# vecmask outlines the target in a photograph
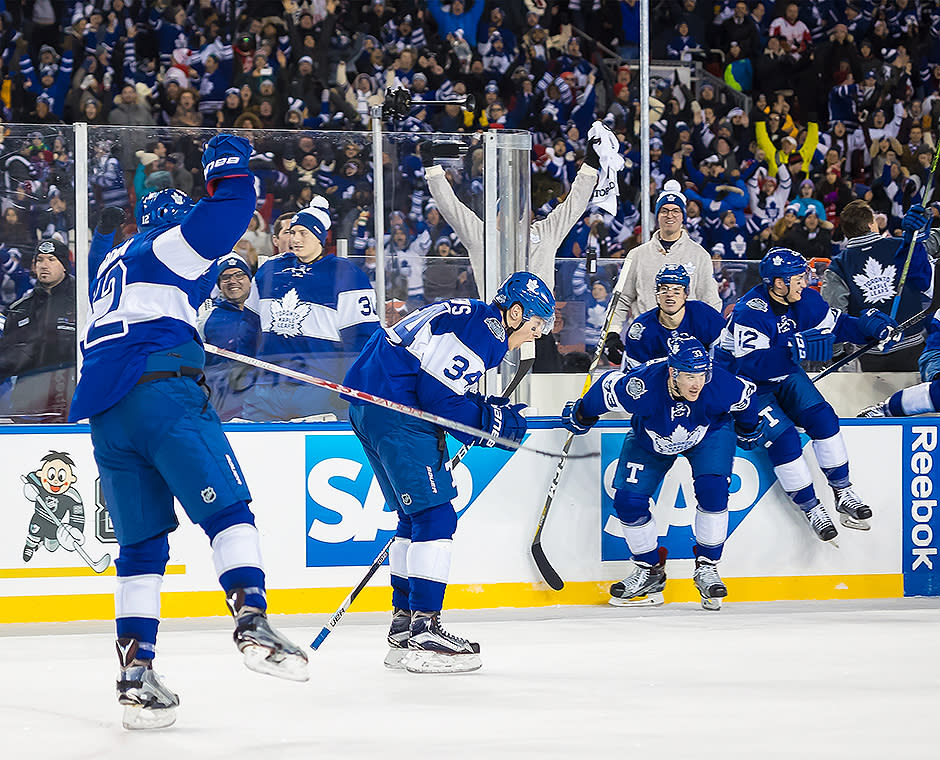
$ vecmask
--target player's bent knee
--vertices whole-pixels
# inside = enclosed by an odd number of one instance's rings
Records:
[[[115,565],[117,576],[124,577],[143,575],[163,575],[169,559],[169,549],[168,534],[164,532],[159,535],[134,544],[122,546],[118,557],[115,561]]]
[[[615,493],[614,508],[620,521],[627,526],[633,526],[645,524],[651,519],[650,502],[648,495],[637,494],[619,490]]]
[[[802,447],[799,434],[795,428],[791,427],[775,439],[767,449],[771,463],[776,466],[792,462],[800,458],[802,454]]]
[[[457,523],[457,515],[451,502],[447,502],[411,515],[412,527],[412,540],[416,542],[444,539],[451,539],[456,531]]]
[[[800,413],[799,425],[805,429],[807,434],[814,440],[830,438],[839,432],[838,417],[830,404],[824,402],[813,406]]]
[[[220,533],[224,530],[238,524],[255,525],[255,519],[253,514],[245,501],[239,501],[222,509],[199,522],[200,526],[209,538],[210,542]]]
[[[705,512],[721,512],[727,509],[728,501],[728,490],[729,486],[728,477],[714,474],[699,475],[694,478],[693,485],[699,509]]]

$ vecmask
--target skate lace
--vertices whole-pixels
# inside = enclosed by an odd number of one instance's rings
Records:
[[[431,628],[437,635],[453,644],[461,647],[470,645],[468,640],[453,634],[446,630],[442,624],[439,616],[433,616],[431,624]]]
[[[833,523],[821,504],[817,504],[808,513],[811,525],[816,531],[833,526]]]
[[[864,505],[853,492],[849,487],[840,491],[839,490],[838,499],[840,506],[854,510]]]
[[[643,587],[647,582],[651,574],[651,568],[645,565],[637,564],[634,573],[628,578],[624,584],[626,593],[631,593]]]
[[[696,574],[703,585],[710,586],[716,585],[722,583],[721,579],[716,567],[712,563],[701,562],[696,568]]]

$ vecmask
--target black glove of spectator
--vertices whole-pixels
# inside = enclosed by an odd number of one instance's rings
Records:
[[[434,165],[434,143],[430,140],[424,140],[419,143],[418,148],[422,164],[426,169]]]
[[[425,168],[432,166],[435,158],[460,158],[462,145],[455,142],[441,142],[437,143],[427,140],[419,143],[419,150],[422,162]]]
[[[587,141],[587,144],[584,161],[587,165],[599,171],[600,167],[600,158],[594,147],[595,144],[600,142],[600,138],[596,138]]]
[[[610,363],[616,365],[620,365],[622,361],[625,347],[619,334],[614,332],[607,333],[605,341],[604,353]]]
[[[114,230],[123,225],[126,219],[126,213],[123,208],[115,206],[105,207],[101,213],[97,227],[97,231],[105,235],[112,233]]]

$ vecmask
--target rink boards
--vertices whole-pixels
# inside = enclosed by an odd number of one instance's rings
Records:
[[[940,594],[936,535],[940,529],[935,490],[940,484],[940,467],[933,466],[940,434],[936,418],[842,422],[856,491],[875,510],[869,533],[840,529],[839,548],[819,542],[783,494],[763,453],[737,451],[731,486],[729,536],[721,567],[732,601],[877,598]],[[595,456],[568,460],[543,536],[543,549],[566,583],[563,592],[552,591],[539,577],[528,548],[558,460],[529,453],[472,449],[455,471],[459,519],[446,604],[450,608],[483,608],[605,603],[609,583],[628,573],[627,550],[612,512],[610,486],[626,423],[604,423],[575,441],[571,452]],[[272,611],[288,613],[332,613],[394,532],[395,514],[388,511],[357,440],[344,424],[329,425],[230,425],[227,430],[252,492],[265,560]],[[87,426],[0,428],[2,528],[0,535],[0,623],[108,619],[113,616],[114,561],[99,575],[77,553],[41,546],[28,563],[21,556],[34,507],[23,494],[21,476],[39,468],[42,457],[51,451],[66,452],[75,463],[75,485],[85,507],[84,549],[92,562],[118,553],[98,484]],[[205,537],[180,511],[182,525],[171,537],[171,558],[163,588],[163,614],[168,617],[226,615]],[[667,601],[694,601],[691,548],[695,501],[688,464],[681,457],[656,494],[654,511],[662,543],[669,551]],[[389,609],[388,569],[384,566],[356,602],[357,611]],[[567,432],[533,420],[527,446],[559,451]],[[818,494],[829,508],[833,499],[809,449]]]

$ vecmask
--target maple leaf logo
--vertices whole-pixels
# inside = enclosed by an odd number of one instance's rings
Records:
[[[299,337],[302,333],[302,323],[313,307],[307,303],[301,302],[295,288],[291,288],[280,300],[274,300],[271,309],[271,316],[272,320],[271,331],[278,335],[285,337]]]
[[[678,454],[691,448],[700,442],[704,437],[708,429],[708,425],[699,425],[690,431],[681,425],[677,425],[669,436],[660,435],[650,429],[647,430],[655,450],[659,453],[669,455]]]
[[[883,269],[879,262],[870,257],[866,261],[863,272],[853,276],[853,281],[861,290],[866,303],[878,303],[890,300],[896,295],[896,291],[894,282],[896,269],[894,265],[889,265]]]

